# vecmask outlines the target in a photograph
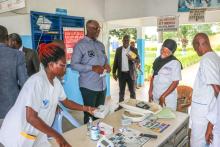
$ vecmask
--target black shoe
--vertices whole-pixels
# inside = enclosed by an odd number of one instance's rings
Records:
[[[114,111],[118,111],[122,109],[123,107],[119,105],[119,107]]]

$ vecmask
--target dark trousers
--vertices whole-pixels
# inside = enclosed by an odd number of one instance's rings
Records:
[[[0,118],[0,129],[2,125],[4,119],[2,118]]]
[[[3,119],[0,118],[0,128],[1,130],[1,126],[3,122]],[[0,142],[0,147],[5,147],[1,144]]]
[[[130,98],[136,99],[134,98],[136,98],[135,89],[135,80],[132,80],[131,76],[130,76],[129,72],[121,72],[121,76],[119,78],[119,89],[120,87],[119,96],[119,102],[120,102],[124,101],[124,97],[126,85],[127,82],[128,86],[130,93]]]
[[[103,91],[96,91],[90,90],[86,88],[82,88],[81,86],[80,90],[83,98],[84,105],[87,106],[98,107],[100,105],[104,105],[105,101],[106,93],[106,89]],[[84,112],[84,121],[85,125],[89,120],[89,117],[92,117],[93,119],[94,120],[98,118],[93,117],[93,116],[86,112]]]
[[[0,118],[0,128],[1,130],[1,126],[3,122],[3,119]],[[0,147],[5,147],[1,144],[0,142]]]

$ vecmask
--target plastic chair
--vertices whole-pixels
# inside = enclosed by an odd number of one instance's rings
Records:
[[[177,101],[177,111],[181,112],[188,113],[188,108],[191,104],[192,99],[192,95],[193,89],[189,86],[181,85],[177,87],[177,92],[178,96]]]
[[[66,94],[68,99],[73,101],[79,104],[83,105],[83,102],[81,94],[78,86],[71,86],[74,85],[79,85],[79,84],[78,80],[79,76],[78,72],[71,70],[70,65],[68,65],[66,71],[66,73],[64,77],[64,83],[62,83]],[[59,110],[56,114],[53,125],[52,127],[61,134],[63,133],[62,124],[62,120],[64,116],[73,126],[77,128],[81,126],[83,126],[68,112],[72,110],[70,110],[65,107],[60,103],[58,104]]]
[[[64,107],[61,103],[58,104],[59,110],[56,114],[54,122],[52,127],[61,134],[63,133],[62,124],[63,117],[65,117],[73,126],[77,128],[81,126],[82,126],[68,111],[68,109]]]
[[[66,73],[64,77],[64,83],[62,83],[66,94],[68,99],[73,101],[79,104],[83,105],[83,102],[81,94],[78,86],[71,86],[74,85],[79,85],[78,80],[79,75],[78,72],[71,70],[70,65],[68,65],[66,71]],[[53,128],[58,131],[58,132],[62,134],[63,133],[62,126],[62,120],[64,116],[74,127],[79,127],[82,125],[68,112],[72,110],[70,110],[65,107],[60,103],[58,104],[59,110],[56,114],[55,119],[53,124]]]

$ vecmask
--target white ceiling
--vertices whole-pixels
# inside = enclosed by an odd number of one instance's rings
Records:
[[[180,12],[182,13],[177,12],[178,6],[178,0],[106,0],[105,3],[105,20],[109,25],[110,28],[132,27],[156,26],[157,24],[157,17],[162,16],[172,15],[179,16],[179,24],[196,24],[196,22],[188,22],[189,12]],[[220,22],[220,10],[214,10],[210,11],[210,10],[205,12],[205,22],[203,23],[207,23]]]

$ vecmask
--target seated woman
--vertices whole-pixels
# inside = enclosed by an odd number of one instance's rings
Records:
[[[65,106],[70,109],[88,112],[88,113],[93,114],[94,108],[86,106],[82,106],[67,99],[63,88],[58,78],[63,76],[65,74],[66,66],[66,62],[65,53],[63,49],[56,45],[50,43],[40,48],[39,52],[39,56],[40,60],[44,67],[44,69],[30,77],[24,85],[18,97],[16,102],[5,117],[0,133],[0,142],[6,147],[46,147],[51,146],[47,139],[47,135],[55,138],[56,142],[62,147],[71,147],[68,143],[59,133],[54,130],[51,126],[53,122],[57,105],[60,102]]]

